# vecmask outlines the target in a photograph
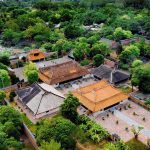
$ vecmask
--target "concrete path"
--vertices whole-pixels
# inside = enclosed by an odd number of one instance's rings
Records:
[[[128,124],[128,125],[133,126],[134,125],[136,127],[140,127],[138,126],[142,127],[143,127],[143,126],[132,119],[128,117],[119,111],[117,109],[114,114],[115,114],[116,118],[117,117]],[[142,133],[146,138],[150,138],[150,130],[144,127],[145,128],[141,131],[141,135]]]

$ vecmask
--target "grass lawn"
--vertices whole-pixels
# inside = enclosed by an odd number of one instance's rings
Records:
[[[26,115],[22,113],[23,114],[21,114],[24,122],[28,127],[32,133],[35,133],[37,126],[30,121]]]
[[[123,86],[120,86],[119,89],[123,92],[127,94],[128,94],[132,92],[132,88]]]
[[[131,147],[132,150],[148,150],[147,146],[141,142],[135,139],[133,139],[128,142],[127,143],[128,146]]]
[[[82,145],[85,149],[92,150],[103,150],[104,146],[107,142],[108,141],[103,140],[105,141],[103,141],[99,143],[94,143],[91,141],[86,142],[83,144]],[[81,150],[83,149],[77,148],[77,150]]]

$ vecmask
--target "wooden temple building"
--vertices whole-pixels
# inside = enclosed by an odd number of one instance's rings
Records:
[[[28,53],[27,58],[28,62],[29,61],[35,62],[40,61],[45,59],[45,55],[43,51],[42,53],[42,51],[38,49],[33,49],[35,50],[32,50]]]
[[[42,68],[39,71],[39,76],[40,80],[41,80],[46,83],[50,85],[56,85],[60,83],[62,83],[73,80],[79,78],[80,78],[87,75],[88,74],[89,74],[88,70],[83,67],[80,66],[80,65],[73,61],[67,61],[69,62],[60,63],[62,64],[57,64],[55,65]]]
[[[85,87],[80,88],[73,92],[73,95],[78,98],[81,104],[89,110],[94,113],[108,108],[113,106],[127,99],[128,99],[128,95],[127,95],[121,91],[109,84],[104,80],[103,80],[96,83],[89,85]]]

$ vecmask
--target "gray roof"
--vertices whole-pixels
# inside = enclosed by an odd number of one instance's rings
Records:
[[[127,73],[120,70],[116,70],[112,72],[112,82],[110,78],[110,82],[115,83],[119,83],[123,81],[128,80],[130,76],[131,75]]]
[[[130,75],[129,73],[119,70],[114,70],[108,66],[106,65],[102,65],[96,68],[91,70],[91,73],[96,77],[100,79],[104,79],[108,80],[112,83],[117,84],[115,83],[119,83],[128,79],[129,79]],[[112,77],[112,79],[110,78]],[[111,75],[112,73],[112,76]]]
[[[111,71],[112,73],[112,68],[110,68],[110,67],[106,65],[102,65],[98,67],[91,70],[91,73],[95,76],[100,79],[108,79],[110,76]]]
[[[53,87],[44,83],[40,84],[34,83],[36,84],[31,85],[31,86],[24,89],[19,90],[15,93],[18,95],[20,101],[25,105],[32,111],[35,116],[39,114],[44,113],[48,111],[51,111],[55,109],[58,109],[61,104],[62,104],[64,100],[64,96]]]

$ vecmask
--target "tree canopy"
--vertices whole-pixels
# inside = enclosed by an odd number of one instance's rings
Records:
[[[37,130],[36,137],[37,135],[37,142],[41,144],[43,143],[41,142],[50,142],[53,138],[56,141],[61,143],[61,148],[70,149],[74,149],[75,147],[75,142],[71,135],[75,129],[76,127],[72,122],[68,120],[61,117],[57,117],[50,120],[49,119],[45,119],[45,120],[41,122]]]
[[[149,83],[150,79],[150,64],[146,64],[148,65],[138,65],[136,69],[136,66],[134,70],[133,70],[131,82],[132,82],[132,84],[139,87],[139,90],[145,93],[149,93],[150,91],[150,85],[146,83]]]
[[[69,94],[66,99],[65,99],[63,104],[61,105],[61,109],[60,110],[62,115],[73,122],[77,122],[78,121],[78,117],[77,108],[80,104],[78,99],[71,94]]]
[[[6,93],[4,91],[0,90],[0,103],[1,105],[3,101],[6,97]]]
[[[23,146],[22,145],[19,141],[21,133],[22,123],[22,119],[20,113],[9,106],[1,106],[0,109],[0,143],[1,143],[0,145],[0,149],[6,150],[9,149],[22,149]]]
[[[38,70],[35,63],[31,62],[30,62],[24,66],[23,74],[24,72],[24,74],[27,78],[29,83],[31,84],[37,81],[38,81]]]
[[[0,88],[3,88],[12,84],[11,83],[10,77],[7,71],[3,69],[0,69]]]

